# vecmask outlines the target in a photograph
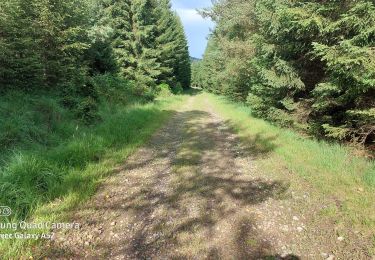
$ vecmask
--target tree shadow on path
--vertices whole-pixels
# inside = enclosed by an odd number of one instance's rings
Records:
[[[265,138],[259,135],[254,138],[251,145],[238,138],[229,124],[204,111],[193,110],[185,112],[178,112],[164,129],[158,132],[147,145],[130,158],[118,174],[106,183],[95,198],[79,215],[80,220],[86,220],[82,232],[91,232],[101,227],[105,230],[89,251],[85,249],[78,253],[78,249],[69,250],[71,255],[78,258],[83,257],[90,258],[101,257],[124,259],[297,259],[299,257],[289,256],[282,257],[274,249],[267,236],[259,228],[259,220],[263,217],[258,215],[254,207],[271,199],[283,199],[289,187],[288,183],[276,180],[261,179],[252,175],[255,170],[252,162],[259,156],[265,156],[275,148],[272,138]],[[108,217],[109,211],[113,217]],[[117,225],[111,226],[111,222]]]

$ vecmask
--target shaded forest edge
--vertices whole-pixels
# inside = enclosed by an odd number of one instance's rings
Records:
[[[375,131],[375,6],[372,1],[326,1],[322,2],[312,1],[271,1],[223,0],[217,2],[211,10],[205,10],[201,13],[218,23],[211,36],[202,62],[193,63],[193,85],[214,93],[223,94],[237,101],[245,102],[251,109],[253,115],[282,126],[294,128],[319,138],[347,142],[374,151]]]

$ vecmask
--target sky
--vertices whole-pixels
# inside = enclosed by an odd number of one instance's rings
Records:
[[[202,58],[204,52],[207,44],[207,37],[210,32],[210,28],[214,28],[214,23],[208,19],[204,19],[197,13],[196,9],[199,9],[212,6],[211,0],[172,0],[173,9],[176,10],[180,17],[185,28],[185,30],[188,40],[189,44],[190,56],[198,58]]]

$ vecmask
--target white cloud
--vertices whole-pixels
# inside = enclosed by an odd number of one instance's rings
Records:
[[[212,1],[210,0],[172,0],[174,9],[179,15],[184,26],[186,35],[189,43],[189,47],[190,53],[193,57],[201,57],[204,52],[207,42],[207,37],[210,32],[210,28],[215,28],[215,23],[210,19],[205,19],[193,8],[200,8],[205,7],[197,4],[206,1]]]
[[[187,9],[177,8],[176,10],[179,15],[181,19],[184,24],[199,23],[207,23],[207,20],[202,17],[195,9]]]

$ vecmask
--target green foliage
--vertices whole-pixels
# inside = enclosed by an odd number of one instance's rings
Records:
[[[42,76],[43,72],[42,58],[38,38],[35,39],[36,22],[33,18],[38,15],[37,11],[36,1],[29,2],[18,0],[11,1],[9,0],[0,2],[0,26],[1,30],[0,41],[0,90],[19,88],[28,89],[34,86],[43,84]]]
[[[181,83],[178,82],[177,85],[172,88],[173,95],[174,94],[182,94],[183,92],[183,88],[181,84]]]
[[[176,32],[177,36],[176,37],[177,41],[176,42],[176,58],[177,62],[175,65],[174,70],[176,77],[177,83],[181,84],[182,87],[186,89],[190,87],[191,79],[191,64],[189,52],[188,48],[188,44],[182,24],[179,17],[175,16]]]
[[[205,76],[204,73],[202,66],[202,62],[200,61],[194,61],[196,62],[192,62],[191,67],[192,75],[191,82],[191,86],[197,88],[201,85],[201,82],[203,82]]]
[[[193,69],[193,84],[213,92],[227,95],[234,99],[247,102],[255,115],[286,125],[298,125],[308,122],[311,133],[341,140],[349,140],[369,145],[375,140],[374,119],[367,112],[375,107],[375,54],[374,49],[375,7],[372,1],[308,1],[300,2],[286,0],[278,1],[265,0],[259,1],[231,0],[221,0],[215,4],[213,10],[207,10],[202,13],[215,20],[217,25],[208,45],[203,61]],[[304,116],[298,115],[301,105],[305,107]]]
[[[88,34],[91,43],[91,47],[87,52],[85,59],[89,60],[88,61],[90,74],[94,74],[117,73],[118,69],[117,64],[115,58],[114,50],[111,44],[111,38],[113,34],[114,30],[109,26],[103,25],[99,22],[93,24]],[[99,11],[96,12],[99,13]],[[99,14],[96,15],[99,16]]]
[[[73,0],[61,1],[52,4],[47,0],[38,1],[34,0],[29,1],[21,0],[7,0],[1,2],[0,11],[0,26],[2,28],[2,34],[0,38],[0,47],[3,51],[0,52],[0,88],[5,89],[16,88],[27,89],[41,87],[55,88],[58,84],[67,81],[78,67],[83,67],[84,63],[81,57],[89,47],[88,38],[86,32],[89,27],[87,21],[89,20],[87,10],[89,10],[88,3],[84,1]]]
[[[140,102],[144,102],[144,98],[136,96],[135,91],[134,83],[125,79],[119,75],[113,74],[104,74],[102,75],[98,75],[93,78],[101,103],[117,104],[128,105],[134,103]]]
[[[160,108],[162,103],[129,106],[121,100],[116,103],[103,102],[98,112],[102,120],[94,126],[89,126],[70,116],[69,110],[63,106],[56,96],[50,96],[44,93],[26,95],[19,91],[0,98],[0,121],[0,142],[0,205],[11,205],[17,219],[24,219],[40,205],[71,192],[82,192],[84,185],[97,183],[100,174],[95,178],[88,178],[82,174],[90,164],[97,164],[109,156],[114,156],[115,152],[133,148],[146,140],[164,121],[171,114]],[[104,79],[97,79],[97,81],[116,81],[107,75]],[[179,102],[177,98],[173,101],[170,97],[169,101]],[[123,160],[124,156],[120,156],[119,160]],[[74,178],[75,182],[69,182]]]
[[[98,107],[99,97],[98,92],[92,79],[84,75],[80,74],[76,74],[74,78],[70,81],[65,83],[62,87],[63,99],[63,104],[70,109],[71,109],[75,116],[87,124],[93,123],[98,117],[97,113]]]
[[[185,34],[178,17],[171,9],[170,1],[163,0],[5,0],[0,3],[0,205],[11,205],[16,220],[28,218],[36,209],[57,198],[76,197],[77,203],[93,193],[99,182],[110,170],[136,147],[144,142],[171,114],[161,106],[171,105],[172,99],[165,103],[143,104],[154,100],[160,90],[165,97],[171,93],[168,85],[190,87],[190,62]],[[0,252],[7,252],[7,244],[15,241],[0,241]]]
[[[5,0],[0,3],[0,26],[2,30],[0,37],[0,90],[19,89],[57,89],[66,93],[66,85],[71,91],[76,86],[72,85],[78,74],[87,75],[110,73],[117,74],[128,80],[132,80],[140,95],[144,94],[150,98],[157,84],[164,83],[173,85],[179,82],[185,87],[190,87],[190,62],[185,34],[178,17],[171,9],[171,3],[167,0],[118,0],[114,1],[100,0],[72,0],[53,2],[49,0]],[[82,110],[92,107],[92,100],[87,99],[81,104]]]
[[[138,0],[136,1],[101,1],[101,14],[100,25],[112,29],[110,37],[111,46],[120,75],[126,79],[133,81],[139,95],[144,95],[150,99],[152,99],[153,94],[156,90],[156,86],[161,83],[172,85],[178,82],[189,88],[190,80],[190,61],[187,47],[187,43],[183,28],[176,14],[172,13],[170,0]]]
[[[163,98],[168,97],[172,95],[172,92],[170,86],[167,84],[163,83],[163,84],[158,85],[157,89],[158,93],[158,97],[162,97]]]
[[[323,124],[322,126],[325,131],[327,137],[335,138],[336,139],[343,140],[348,137],[349,133],[350,134],[349,130],[344,127],[333,127],[328,124]]]
[[[160,64],[160,72],[159,81],[171,85],[175,84],[176,80],[175,68],[176,68],[178,61],[179,55],[177,50],[179,42],[177,31],[178,24],[177,23],[177,17],[171,10],[171,4],[169,0],[161,0],[156,8],[157,24],[156,43],[159,51],[158,60]]]

